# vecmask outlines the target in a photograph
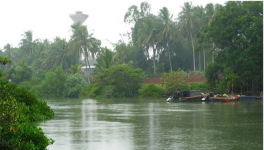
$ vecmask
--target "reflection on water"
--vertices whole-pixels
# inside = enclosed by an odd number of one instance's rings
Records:
[[[74,99],[65,99],[61,100],[46,100],[55,112],[55,117],[39,124],[47,136],[54,139],[55,143],[47,148],[51,150],[74,150],[78,149],[83,150],[89,149],[100,150],[140,150],[144,149],[155,150],[159,150],[164,149],[168,150],[181,149],[187,150],[192,149],[206,149],[210,150],[229,149],[235,150],[248,149],[263,149],[263,105],[262,101],[250,100],[245,100],[235,103],[169,103],[159,100],[130,100],[100,101],[89,99],[82,100]]]

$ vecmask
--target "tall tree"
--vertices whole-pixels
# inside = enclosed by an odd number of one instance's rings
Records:
[[[89,36],[88,31],[86,26],[83,26],[79,23],[75,23],[70,27],[72,27],[72,31],[73,33],[71,37],[71,41],[70,41],[73,52],[76,52],[77,50],[79,57],[79,65],[81,56],[84,56],[84,59],[86,67],[87,69],[89,66],[89,70],[90,70],[90,66],[89,57],[95,56],[96,52],[100,49],[100,44],[102,43],[98,40],[92,37],[92,34],[90,34]],[[88,81],[90,84],[90,74],[88,71]]]
[[[171,51],[170,49],[173,42],[176,38],[176,30],[173,24],[173,23],[172,19],[173,15],[170,15],[170,13],[166,7],[163,7],[159,12],[159,16],[163,23],[162,29],[161,30],[159,34],[159,37],[160,41],[165,41],[165,48],[167,51],[169,59],[170,67],[171,72],[172,70],[171,55]]]
[[[249,1],[241,2],[230,1],[226,3],[226,6],[220,8],[214,16],[213,20],[211,22],[211,26],[208,27],[208,34],[212,39],[219,47],[218,54],[217,53],[216,63],[220,63],[230,68],[234,75],[238,77],[236,82],[242,86],[250,86],[252,90],[250,91],[263,90],[263,24],[263,2],[257,1],[253,2]]]
[[[156,17],[152,15],[147,16],[149,17],[143,18],[142,26],[139,29],[140,36],[139,37],[137,42],[142,46],[152,50],[153,58],[152,56],[153,66],[154,75],[156,75],[156,59],[157,47],[158,40],[157,36],[159,32],[159,27],[158,22]]]
[[[140,11],[136,5],[132,5],[132,6],[128,8],[128,10],[125,15],[124,18],[124,22],[129,23],[136,23],[138,20],[148,16],[150,14],[150,10],[151,6],[146,2],[142,2],[140,5]]]
[[[195,63],[195,53],[194,48],[195,50],[194,46],[193,31],[193,7],[191,2],[185,2],[184,5],[184,7],[182,7],[182,11],[179,13],[179,17],[180,21],[184,23],[184,27],[187,31],[190,36],[192,48],[193,50],[193,67],[194,71],[196,70]]]
[[[95,64],[96,68],[98,71],[102,71],[103,69],[107,69],[111,67],[113,65],[117,63],[117,57],[116,53],[112,52],[111,50],[107,48],[103,48],[99,54],[99,55],[96,60],[97,60],[97,63]]]
[[[4,57],[6,57],[10,59],[11,60],[13,61],[11,62],[16,62],[14,61],[15,57],[13,53],[13,51],[10,44],[6,44],[4,47]],[[11,65],[11,63],[7,64],[9,65],[5,65],[5,68],[8,67],[12,66]]]
[[[30,58],[30,57],[34,52],[36,48],[36,44],[38,40],[39,39],[33,40],[33,36],[32,31],[28,30],[30,31],[26,31],[23,35],[22,33],[23,39],[21,39],[20,43],[20,47],[23,52],[24,58],[28,58],[26,59]],[[29,60],[26,61],[29,62]]]

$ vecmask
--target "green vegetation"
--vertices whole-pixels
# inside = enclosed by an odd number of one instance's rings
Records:
[[[50,108],[45,101],[40,100],[32,93],[23,87],[19,87],[13,83],[9,83],[9,82],[2,79],[0,81],[0,143],[0,149],[4,149],[8,150],[15,149],[21,150],[26,149],[44,149],[50,144],[54,142],[52,139],[48,139],[40,128],[38,128],[31,123],[34,121],[39,121],[50,118],[54,115],[53,111]]]
[[[165,90],[161,87],[157,86],[152,83],[146,85],[142,85],[142,86],[139,90],[140,97],[149,98],[160,98],[164,97],[165,93]]]
[[[188,76],[188,74],[184,72],[185,71],[178,69],[180,70],[173,72],[175,71],[172,71],[168,73],[164,73],[162,77],[162,84],[165,89],[167,93],[172,93],[176,91],[187,90],[188,90],[188,85],[186,81],[186,80]]]
[[[221,6],[210,22],[211,24],[207,28],[206,35],[216,44],[218,49],[214,49],[214,53],[216,53],[215,64],[208,69],[206,74],[209,82],[212,86],[222,92],[232,91],[241,93],[258,94],[263,90],[263,20],[263,2],[227,2],[225,6]]]
[[[142,70],[142,69],[137,68],[133,68],[133,66],[129,65],[116,65],[104,70],[97,76],[97,82],[101,85],[102,89],[101,90],[103,96],[104,94],[104,97],[132,97],[138,94],[138,90],[145,76]]]
[[[37,39],[33,39],[33,32],[29,30],[23,33],[18,47],[13,47],[8,43],[0,53],[1,74],[0,89],[0,149],[45,149],[48,145],[53,143],[53,139],[48,139],[40,129],[34,126],[32,122],[49,118],[53,116],[53,112],[44,101],[38,100],[37,97],[64,97],[75,98],[80,96],[84,97],[99,98],[140,97],[150,97],[159,98],[166,94],[170,94],[177,90],[185,90],[194,89],[206,92],[210,91],[224,93],[257,94],[263,89],[263,1],[229,1],[224,6],[217,4],[208,4],[204,7],[200,6],[194,6],[189,2],[184,3],[176,22],[166,7],[161,8],[157,16],[150,12],[151,5],[143,1],[139,7],[134,5],[129,8],[124,17],[124,22],[132,25],[131,32],[124,34],[130,40],[127,44],[123,40],[113,43],[114,49],[101,47],[101,41],[93,37],[93,33],[88,33],[88,28],[78,23],[71,26],[72,35],[69,41],[56,37],[53,41]],[[204,74],[207,79],[207,83],[188,83],[186,79],[194,73]],[[145,79],[154,76],[162,76],[162,85],[148,84],[141,84]]]
[[[124,14],[124,22],[132,26],[131,31],[122,35],[129,39],[128,44],[121,40],[113,44],[113,49],[106,47],[101,47],[101,41],[93,37],[93,33],[88,32],[88,27],[82,25],[78,23],[71,25],[70,29],[72,34],[69,41],[56,37],[53,41],[37,39],[33,39],[33,32],[29,30],[23,33],[21,38],[19,47],[13,47],[8,43],[0,54],[3,60],[7,57],[11,59],[12,63],[2,66],[4,77],[7,80],[25,87],[36,94],[41,97],[71,97],[75,98],[80,96],[87,97],[133,97],[140,96],[138,89],[142,88],[139,83],[146,77],[160,76],[164,79],[163,87],[167,94],[177,90],[193,89],[194,87],[214,92],[227,93],[233,92],[243,94],[257,94],[263,90],[263,37],[262,33],[263,29],[263,2],[258,1],[254,2],[235,2],[231,1],[223,5],[209,3],[205,7],[201,6],[195,6],[190,2],[183,3],[182,10],[174,17],[166,7],[162,7],[156,15],[151,12],[151,5],[146,2],[142,2],[140,6],[132,5]],[[199,86],[195,84],[190,84],[185,81],[189,71],[202,72],[207,77],[207,84]],[[133,70],[142,69],[133,73],[132,77],[128,74]],[[131,82],[130,78],[138,77],[138,80]],[[120,76],[111,75],[114,72]],[[132,66],[126,67],[121,69],[121,66]],[[182,75],[177,74],[182,70]],[[144,75],[142,79],[142,72]]]

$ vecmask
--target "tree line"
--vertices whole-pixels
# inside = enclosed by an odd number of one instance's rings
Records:
[[[212,89],[216,89],[221,92],[234,91],[241,93],[249,92],[253,93],[262,90],[263,71],[263,47],[262,24],[263,18],[262,14],[263,2],[228,2],[224,5],[210,3],[205,6],[193,6],[191,2],[185,2],[182,7],[176,19],[166,7],[161,8],[157,15],[151,13],[151,6],[148,2],[143,2],[138,6],[134,5],[128,8],[124,15],[124,22],[132,26],[131,31],[123,35],[129,38],[128,44],[121,40],[113,45],[113,49],[105,47],[101,47],[101,41],[93,37],[93,33],[89,33],[87,27],[78,23],[71,26],[72,35],[69,41],[57,37],[52,41],[47,40],[33,39],[33,31],[26,31],[22,36],[19,47],[13,47],[8,43],[1,52],[1,56],[10,58],[13,63],[3,66],[6,79],[29,87],[33,87],[34,83],[39,83],[45,80],[47,82],[41,84],[43,89],[51,86],[46,83],[50,82],[52,74],[59,67],[68,76],[79,72],[81,66],[87,66],[88,69],[93,63],[96,67],[96,74],[89,72],[87,77],[83,78],[90,84],[100,81],[96,77],[113,66],[126,64],[134,67],[142,69],[147,76],[162,76],[162,74],[181,69],[184,71],[204,71],[208,82]],[[58,94],[68,96],[76,94],[70,93]],[[53,92],[49,91],[41,95],[47,95]],[[79,75],[75,80],[81,80]],[[78,89],[84,88],[81,84]],[[41,87],[35,87],[35,89],[41,89]],[[91,60],[95,60],[94,64]]]

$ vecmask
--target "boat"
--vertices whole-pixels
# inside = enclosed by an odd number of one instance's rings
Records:
[[[222,102],[233,102],[238,101],[238,100],[240,97],[240,95],[236,95],[234,96],[229,96],[221,99]]]
[[[258,97],[255,95],[251,96],[247,95],[241,95],[240,99],[241,97],[241,99],[246,98],[247,99],[251,98],[256,99]]]
[[[222,95],[217,95],[219,94],[215,95],[214,94],[213,92],[208,92],[210,93],[205,94],[203,98],[202,97],[202,101],[217,102],[221,102],[221,98],[222,99],[225,97]]]
[[[198,90],[187,90],[189,91],[175,92],[166,100],[167,102],[175,100],[177,101],[184,102],[188,102],[201,101],[201,99],[205,96]]]
[[[205,95],[202,99],[203,101],[220,102],[232,102],[237,101],[240,97],[240,95],[231,96],[226,94],[219,94],[215,95],[211,92],[206,94]]]

